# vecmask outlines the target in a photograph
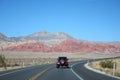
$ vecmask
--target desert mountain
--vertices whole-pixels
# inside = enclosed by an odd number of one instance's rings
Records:
[[[45,31],[41,31],[41,32],[34,33],[27,36],[19,37],[13,37],[9,38],[5,36],[2,34],[0,34],[0,46],[3,48],[1,49],[0,50],[11,51],[24,51],[41,52],[88,52],[105,53],[120,53],[120,42],[94,42],[81,40],[77,40],[66,34],[61,32],[54,33],[50,33]]]
[[[39,31],[41,32],[34,33],[27,36],[19,37],[9,38],[11,39],[18,42],[20,41],[24,42],[25,41],[34,41],[42,43],[46,45],[50,45],[48,46],[53,45],[60,43],[62,41],[69,39],[74,39],[72,37],[67,34],[60,32],[55,33],[51,33],[44,31]]]
[[[4,35],[5,34],[0,33],[0,42],[9,41],[13,41],[11,39]]]
[[[63,41],[59,44],[52,46],[43,45],[43,44],[36,42],[32,42],[21,44],[22,45],[8,47],[3,50],[7,51],[5,50],[10,51],[25,51],[40,52],[88,52],[103,53],[119,53],[120,51],[120,47],[117,47],[113,45],[106,43],[101,43],[97,42],[97,43],[85,41],[77,40],[67,40]]]
[[[63,41],[69,39],[74,39],[74,38],[65,33],[61,32],[51,33],[44,31],[39,31],[41,32],[37,32],[26,36],[18,37],[8,37],[0,33],[0,42],[1,40],[0,45],[4,47],[9,46],[13,45],[12,46],[15,44],[16,45],[22,44],[20,43],[31,42],[39,42],[46,45],[50,46],[58,44]]]

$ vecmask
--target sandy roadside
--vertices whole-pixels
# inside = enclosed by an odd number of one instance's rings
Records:
[[[98,53],[58,53],[60,52],[53,53],[49,53],[33,52],[15,52],[5,51],[3,52],[4,51],[0,52],[0,54],[4,55],[6,58],[7,64],[14,65],[14,64],[18,64],[20,66],[14,67],[8,67],[8,70],[12,69],[21,68],[23,66],[27,66],[25,67],[32,65],[40,65],[50,63],[55,63],[57,58],[60,56],[67,56],[69,59],[69,61],[75,61],[88,59],[103,58],[111,57],[116,56],[120,56],[120,52],[119,54],[108,54],[100,53],[102,54]],[[1,68],[0,70],[4,70],[4,68]]]
[[[102,61],[98,61],[90,63],[89,66],[94,69],[104,72],[107,74],[111,75],[115,76],[113,75],[120,77],[120,59],[109,59],[112,60],[116,65],[116,67],[114,71],[114,75],[113,72],[113,68],[109,69],[111,68],[104,68],[100,66],[100,62]]]

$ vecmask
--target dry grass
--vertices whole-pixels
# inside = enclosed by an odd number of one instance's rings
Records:
[[[113,75],[113,69],[107,68],[103,68],[100,66],[100,62],[102,61],[95,61],[97,62],[93,62],[88,65],[95,69],[102,71],[108,74]],[[120,59],[112,59],[114,63],[115,61],[116,65],[115,76],[116,76],[120,77]]]
[[[0,51],[0,54],[3,54],[5,56],[7,60],[7,64],[12,65],[16,64],[21,65],[18,67],[22,67],[24,62],[25,67],[26,66],[37,65],[35,64],[40,65],[50,63],[55,63],[57,58],[60,56],[67,56],[69,59],[69,61],[75,61],[87,59],[103,58],[104,58],[116,56],[119,56],[120,54],[120,53],[118,54],[105,54],[101,53],[103,54],[97,53],[61,53],[57,52],[53,53],[49,53],[35,52],[17,52],[13,51],[15,52],[6,51],[2,51],[1,53]],[[12,70],[14,67],[11,68]],[[7,68],[9,69],[9,68],[11,67]]]
[[[120,56],[120,53],[114,54],[110,53],[112,54],[98,53],[62,53],[64,52],[60,53],[62,52],[49,53],[35,52],[17,52],[13,51],[15,52],[7,51],[0,51],[0,55],[1,54],[5,55],[6,58],[50,58],[48,57],[53,58],[57,58],[59,56],[67,56],[69,58],[80,58],[84,59],[82,58],[87,59],[102,58],[111,57],[116,56]]]

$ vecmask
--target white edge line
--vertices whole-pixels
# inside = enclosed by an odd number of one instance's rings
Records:
[[[77,64],[78,64],[80,63],[76,63],[72,65],[71,66],[71,71],[73,72],[75,76],[76,76],[81,80],[85,80],[77,74],[72,68],[74,66]]]
[[[106,73],[99,70],[97,70],[93,68],[92,69],[89,65],[88,67],[88,63],[87,63],[83,66],[86,68],[97,73],[98,73],[111,77],[118,79],[120,79],[120,77],[109,75],[111,74],[106,74]]]

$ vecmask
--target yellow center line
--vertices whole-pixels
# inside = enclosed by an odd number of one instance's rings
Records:
[[[29,80],[35,80],[43,74],[52,68],[53,67],[49,67],[45,69],[39,73],[31,77]]]

